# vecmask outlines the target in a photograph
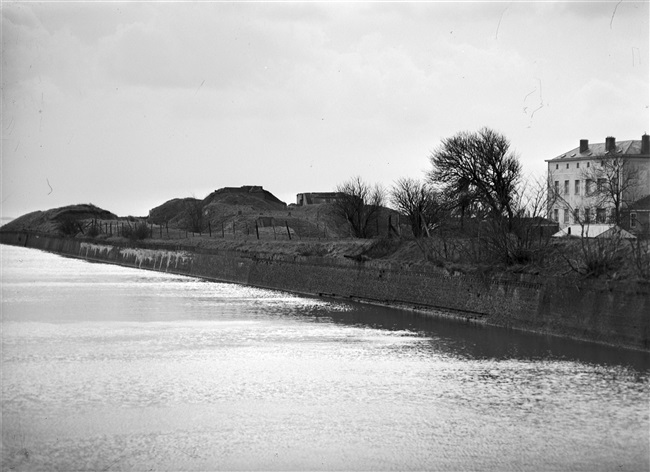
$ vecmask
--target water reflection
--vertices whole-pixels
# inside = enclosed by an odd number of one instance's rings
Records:
[[[316,317],[322,316],[336,323],[394,331],[408,331],[431,339],[430,346],[432,350],[442,350],[453,356],[475,359],[519,359],[542,360],[548,359],[574,361],[582,363],[625,366],[646,374],[650,371],[650,353],[552,336],[494,327],[430,316],[415,312],[349,303],[354,309],[335,312],[319,313],[318,309],[311,310],[310,315]]]
[[[415,313],[250,288],[64,259],[34,251],[3,247],[2,326],[2,468],[9,470],[368,470],[646,470],[650,467],[648,354],[428,317]]]

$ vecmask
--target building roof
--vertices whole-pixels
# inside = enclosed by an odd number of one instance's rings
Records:
[[[650,211],[650,195],[648,195],[636,201],[629,205],[628,209],[631,210],[637,211],[641,210]]]
[[[586,151],[581,153],[579,146],[552,159],[546,160],[546,162],[561,160],[565,161],[567,160],[594,159],[604,157],[623,156],[621,155],[629,156],[650,158],[650,154],[641,154],[642,140],[629,140],[625,141],[615,142],[616,151],[606,151],[606,143],[589,143]]]
[[[574,237],[597,238],[606,238],[618,235],[625,239],[636,239],[634,235],[615,225],[609,224],[594,224],[592,225],[569,225],[552,235],[552,237]]]

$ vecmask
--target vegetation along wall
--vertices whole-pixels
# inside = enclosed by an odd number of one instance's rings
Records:
[[[646,284],[589,280],[570,284],[559,278],[488,277],[450,273],[438,267],[411,266],[387,261],[361,261],[305,256],[269,255],[246,254],[233,251],[214,251],[207,253],[180,250],[158,249],[153,246],[128,247],[94,243],[73,239],[23,233],[0,233],[0,242],[44,250],[87,260],[113,263],[127,266],[313,295],[335,297],[423,310],[434,315],[453,317],[493,325],[572,337],[650,351],[650,287]],[[436,310],[447,310],[445,315]]]

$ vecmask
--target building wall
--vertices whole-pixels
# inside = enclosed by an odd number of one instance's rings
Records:
[[[603,160],[608,158],[601,156],[596,156],[590,159],[571,158],[563,159],[555,159],[548,162],[549,183],[558,197],[549,210],[549,218],[557,221],[561,228],[568,225],[587,221],[603,223],[610,222],[614,208],[614,203],[610,201],[603,202],[603,196],[590,194],[588,186],[594,189],[599,183],[593,179],[589,183],[589,177],[594,177],[594,169],[599,169]],[[650,193],[650,158],[623,156],[626,161],[625,165],[635,176],[636,183],[623,194],[622,201],[628,203],[635,201]],[[585,215],[588,209],[590,218]],[[624,210],[625,204],[619,209]]]
[[[331,203],[335,202],[339,198],[341,194],[336,192],[321,192],[319,193],[313,192],[311,193],[303,193],[297,194],[296,203],[298,206],[309,205],[314,205],[327,203]]]
[[[633,211],[629,212],[629,220],[628,224],[629,228],[629,231],[636,235],[646,237],[650,236],[650,211],[644,210],[637,211]]]
[[[632,209],[623,212],[622,225],[621,225],[624,229],[637,236],[646,238],[650,236],[650,210],[646,209]]]

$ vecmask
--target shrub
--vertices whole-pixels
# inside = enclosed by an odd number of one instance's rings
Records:
[[[58,221],[57,229],[59,233],[65,236],[74,236],[79,233],[80,229],[79,223],[78,223],[77,219],[71,216],[67,216]]]
[[[92,238],[97,237],[100,233],[100,228],[97,224],[93,223],[91,223],[87,230],[86,229],[85,235]]]
[[[93,219],[88,225],[84,234],[84,235],[89,237],[90,238],[95,238],[102,232],[101,229],[101,224],[97,224]]]
[[[521,218],[517,217],[509,222],[499,219],[489,220],[480,230],[480,238],[484,244],[486,251],[487,261],[499,262],[508,265],[542,264],[550,244],[550,235],[543,235],[542,220],[538,218]]]
[[[394,253],[398,249],[400,245],[400,241],[396,239],[388,238],[380,238],[373,241],[362,253],[362,255],[371,258],[382,258]]]
[[[630,240],[630,253],[636,275],[641,278],[646,280],[650,280],[650,242],[647,240],[635,239],[637,240]]]
[[[610,277],[614,277],[624,264],[624,253],[620,238],[617,234],[612,238],[591,238],[581,237],[579,248],[577,252],[577,258],[564,257],[572,270],[586,277],[598,277],[603,276]]]
[[[142,240],[150,237],[150,231],[149,227],[145,221],[140,221],[132,225],[128,223],[122,229],[122,236],[126,237],[133,240]]]

